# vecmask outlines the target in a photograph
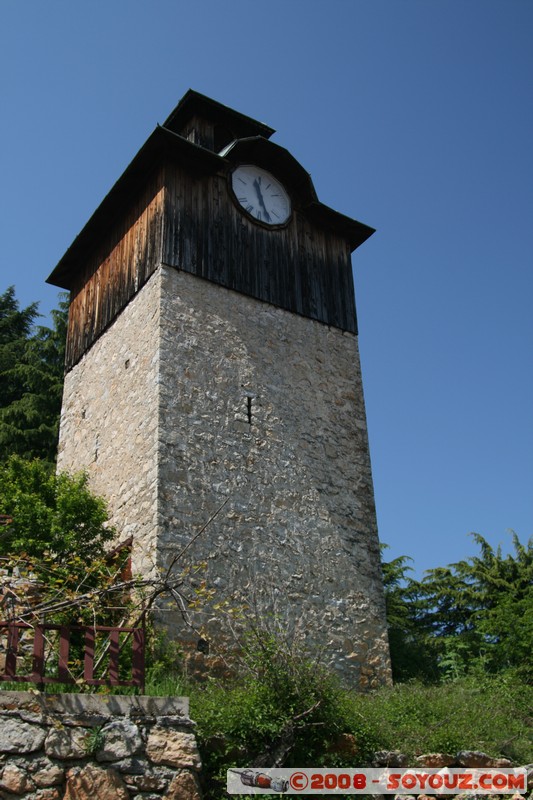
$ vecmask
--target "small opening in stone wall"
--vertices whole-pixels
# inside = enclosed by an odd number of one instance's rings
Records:
[[[130,365],[130,361],[131,360],[127,359],[124,364],[125,369],[128,369]]]
[[[251,396],[247,396],[246,401],[247,401],[246,406],[247,404],[247,420],[248,424],[252,425],[252,405],[253,399]]]
[[[204,638],[200,638],[197,643],[197,651],[205,654],[209,654],[209,642],[208,640]]]

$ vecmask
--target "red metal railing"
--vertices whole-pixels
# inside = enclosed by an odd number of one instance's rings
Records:
[[[90,685],[135,686],[144,691],[145,673],[144,655],[145,649],[145,632],[143,628],[97,626],[71,626],[47,624],[31,624],[18,622],[0,622],[0,636],[6,643],[0,647],[0,653],[5,655],[4,669],[0,671],[0,681],[27,682],[42,684],[52,683],[75,684],[81,682]],[[83,677],[77,677],[71,664],[71,640],[73,632],[81,632],[83,636]],[[127,665],[130,678],[120,677],[125,670],[124,655],[120,664],[121,648],[120,638],[124,634],[131,643],[131,663]],[[33,631],[33,645],[31,655],[32,665],[30,674],[21,675],[18,671],[19,661],[28,655]],[[56,675],[47,674],[47,666],[51,663],[57,664]],[[99,636],[99,652],[97,652],[96,642],[98,634],[108,634],[104,637]],[[21,634],[26,632],[30,634],[22,643]],[[56,631],[59,636],[47,636],[48,632]],[[95,678],[95,670],[99,676]]]

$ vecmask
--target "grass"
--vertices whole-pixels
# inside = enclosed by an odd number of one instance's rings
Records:
[[[399,749],[411,757],[430,752],[445,752],[453,754],[462,749],[481,750],[493,756],[507,757],[519,764],[530,763],[533,759],[532,740],[533,689],[511,673],[503,673],[499,675],[459,679],[450,683],[433,686],[417,684],[400,684],[391,689],[385,689],[368,696],[358,696],[354,699],[359,711],[372,719],[374,733],[385,749]]]

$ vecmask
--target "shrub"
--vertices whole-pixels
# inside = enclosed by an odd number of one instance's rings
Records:
[[[233,682],[223,684],[213,681],[203,688],[190,686],[191,714],[198,725],[197,733],[203,760],[207,799],[223,796],[227,769],[236,766],[331,766],[367,763],[378,744],[367,721],[351,703],[351,693],[345,690],[316,662],[310,661],[283,642],[268,636],[257,637],[252,634],[245,639],[242,655],[242,673]],[[344,732],[351,734],[353,746],[351,755],[336,748],[336,743]]]
[[[58,559],[75,555],[87,563],[104,553],[104,545],[114,537],[114,531],[105,525],[107,518],[105,502],[90,492],[85,475],[56,474],[48,464],[37,459],[29,462],[13,454],[0,467],[0,514],[13,516],[13,522],[4,528],[0,542],[0,556],[19,554],[39,558],[47,551]]]

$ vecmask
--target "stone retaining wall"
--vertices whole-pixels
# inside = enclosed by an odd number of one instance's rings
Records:
[[[164,800],[201,800],[197,775],[201,765],[194,732],[194,723],[188,718],[188,698],[169,698],[83,695],[77,694],[46,695],[38,692],[2,692],[0,696],[0,798],[23,798],[29,800]]]

